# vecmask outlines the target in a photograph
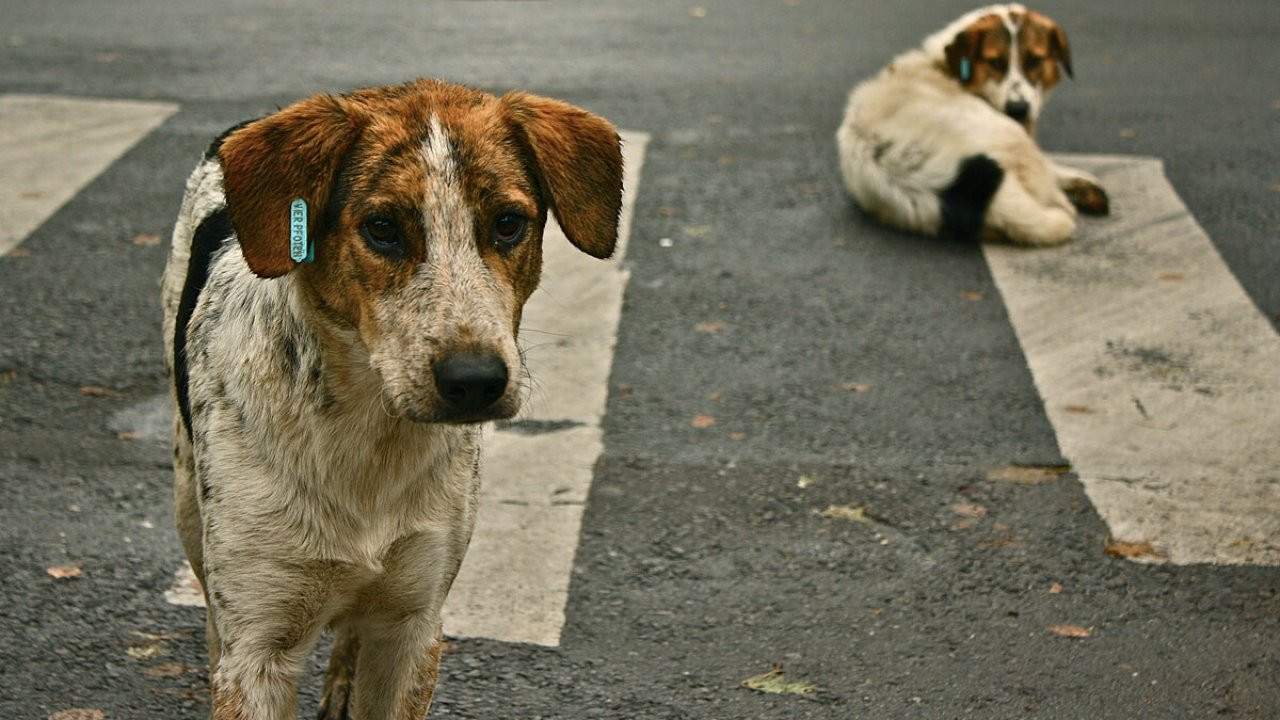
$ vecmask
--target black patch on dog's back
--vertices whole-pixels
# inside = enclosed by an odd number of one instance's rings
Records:
[[[1004,177],[1004,170],[988,155],[979,154],[968,157],[961,163],[955,179],[939,193],[941,216],[940,234],[954,239],[969,240],[975,239],[983,227],[985,214]]]
[[[230,134],[262,118],[255,118],[257,119],[248,120],[241,122],[227,129],[215,138],[207,148],[204,155],[204,160],[210,160],[217,156],[223,143]]]
[[[175,323],[173,354],[174,383],[179,408],[188,437],[192,440],[192,431],[189,395],[189,370],[186,353],[188,327],[203,288],[207,282],[209,269],[213,255],[234,232],[227,209],[223,207],[210,214],[201,221],[193,235],[187,272]]]

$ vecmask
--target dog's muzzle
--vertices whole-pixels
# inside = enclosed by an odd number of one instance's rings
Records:
[[[1004,111],[1006,115],[1018,122],[1025,124],[1028,118],[1030,111],[1030,104],[1024,100],[1011,100],[1005,103]]]
[[[445,403],[448,414],[464,422],[488,419],[493,406],[505,395],[509,379],[509,371],[505,362],[495,353],[468,351],[451,355],[436,363],[433,371],[436,390]]]

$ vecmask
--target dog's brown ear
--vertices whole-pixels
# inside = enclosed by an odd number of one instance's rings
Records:
[[[222,143],[218,151],[223,173],[223,183],[230,219],[249,267],[258,276],[268,278],[283,276],[298,264],[290,256],[291,203],[299,197],[307,204],[308,234],[312,239],[320,235],[323,212],[342,159],[359,132],[357,124],[344,108],[341,99],[328,95],[316,95],[232,132]]]
[[[1051,21],[1049,37],[1050,57],[1056,59],[1062,66],[1068,77],[1074,79],[1071,61],[1071,51],[1066,35],[1060,25]]]
[[[615,128],[601,117],[559,101],[525,93],[508,93],[502,100],[515,127],[522,133],[540,173],[552,210],[570,242],[583,252],[598,258],[608,258],[616,247],[622,196],[622,157],[619,137]]]
[[[972,85],[977,83],[977,62],[986,30],[972,25],[957,33],[952,41],[944,48],[945,60],[950,74],[958,80],[963,85]]]

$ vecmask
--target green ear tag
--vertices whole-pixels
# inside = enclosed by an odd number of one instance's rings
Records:
[[[308,218],[307,205],[304,199],[297,198],[292,201],[290,209],[290,256],[296,263],[310,262],[314,261],[314,247],[308,236]]]
[[[961,82],[968,82],[971,76],[971,69],[970,60],[967,56],[960,59],[960,67],[959,69]]]

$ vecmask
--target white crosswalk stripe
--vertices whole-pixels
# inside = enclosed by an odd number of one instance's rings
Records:
[[[1153,158],[1063,157],[1064,163],[1097,173],[1113,198],[1113,216],[1083,223],[1079,238],[1062,247],[1032,251],[1000,245],[986,245],[985,253],[1065,455],[1077,471],[1090,498],[1118,541],[1151,545],[1155,553],[1135,558],[1178,563],[1280,564],[1280,337],[1251,301],[1164,176],[1161,163]]]
[[[169,103],[114,100],[97,100],[49,96],[0,94],[0,256],[8,253],[68,200],[148,133],[176,111],[179,106]]]

